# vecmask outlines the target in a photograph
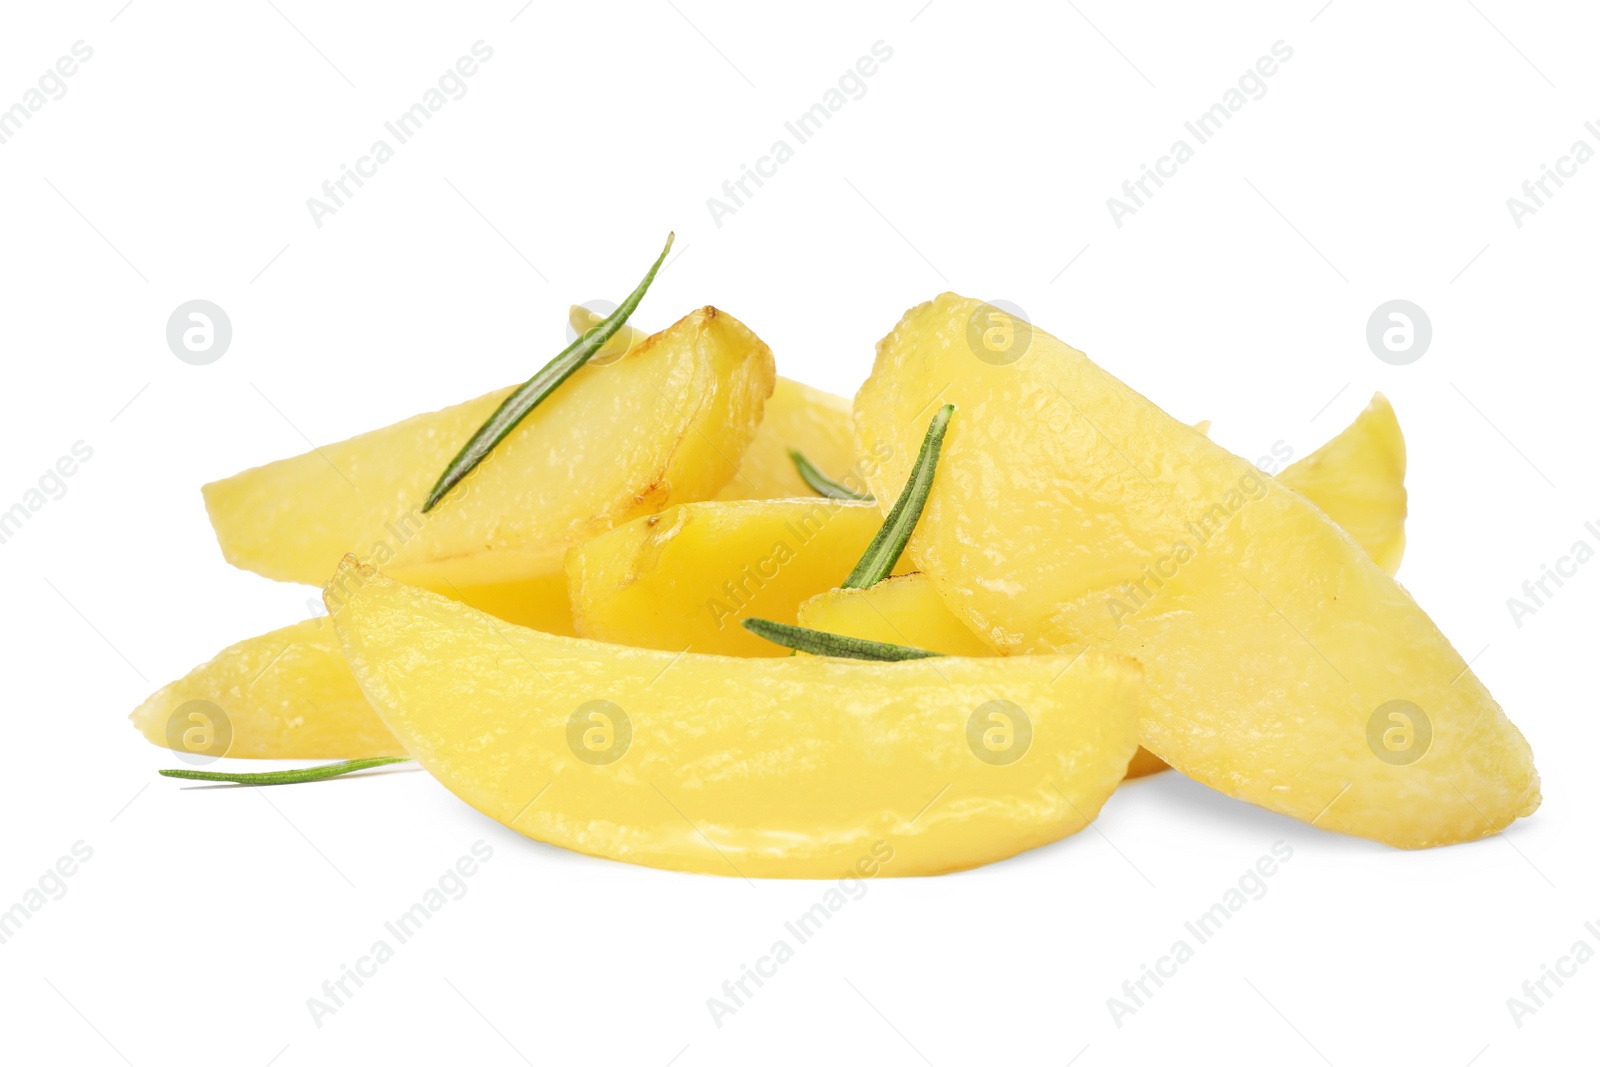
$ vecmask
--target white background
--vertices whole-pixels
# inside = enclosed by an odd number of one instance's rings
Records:
[[[1518,1028],[1505,1002],[1597,925],[1595,623],[1600,564],[1590,565],[1518,628],[1505,603],[1600,519],[1593,479],[1596,161],[1517,228],[1505,202],[1600,119],[1592,8],[1495,0],[1235,4],[730,2],[367,4],[102,0],[6,7],[0,32],[0,108],[15,102],[79,39],[95,54],[0,152],[4,407],[0,510],[81,439],[94,456],[0,553],[5,585],[7,769],[0,908],[11,906],[80,839],[94,856],[0,953],[0,1057],[10,1062],[281,1065],[342,1062],[1127,1064],[1161,1062],[1495,1065],[1592,1062],[1600,961],[1586,965]],[[418,771],[275,790],[185,788],[153,773],[173,760],[140,739],[123,718],[148,692],[241,637],[302,618],[314,593],[228,568],[214,546],[197,487],[204,481],[524,378],[561,346],[567,304],[625,293],[672,227],[679,249],[635,320],[653,329],[706,302],[736,314],[771,343],[783,374],[849,394],[901,310],[946,288],[1011,302],[1182,418],[1214,418],[1217,439],[1251,457],[1282,441],[1305,456],[1382,389],[1408,432],[1411,502],[1405,581],[1530,738],[1544,780],[1544,808],[1500,837],[1417,855],[1320,832],[1167,774],[1123,788],[1088,832],[959,877],[875,882],[719,1029],[705,1007],[826,885],[684,876],[584,858],[523,839],[475,814]],[[319,1029],[305,1003],[480,839],[494,857],[441,914]],[[495,54],[428,126],[319,229],[305,205],[480,38]],[[1295,850],[1268,888],[1120,1028],[1106,1004],[1279,840]],[[1281,39],[1294,58],[1120,230],[1105,203]],[[881,39],[894,55],[810,143],[718,228],[705,205]],[[1435,340],[1412,366],[1381,364],[1363,338],[1373,308],[1398,297],[1427,309]],[[216,364],[186,366],[165,345],[168,314],[194,297],[226,308],[235,340]]]

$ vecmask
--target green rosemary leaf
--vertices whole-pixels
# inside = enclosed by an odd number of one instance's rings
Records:
[[[857,492],[835,481],[824,474],[798,450],[790,448],[787,452],[801,478],[810,488],[823,497],[834,499],[871,502],[876,499],[869,493]]]
[[[840,588],[869,588],[890,575],[914,530],[931,489],[941,446],[949,421],[956,407],[946,403],[936,414],[930,424],[907,482],[880,529],[851,573]]]
[[[815,655],[876,661],[897,661],[939,657],[940,653],[882,642],[849,637],[759,618],[747,618],[741,624],[749,631],[778,645]]]
[[[246,785],[281,785],[323,780],[371,768],[409,761],[409,757],[377,757],[351,760],[312,767],[264,772],[219,772],[183,769],[163,769],[158,772],[165,777],[214,782],[227,782]]]
[[[673,244],[674,235],[670,233],[662,252],[638,286],[616,310],[578,338],[530,379],[508,396],[451,461],[428,494],[422,510],[429,511],[458,483],[480,464],[523,418],[605,345],[623,325],[642,300]]]

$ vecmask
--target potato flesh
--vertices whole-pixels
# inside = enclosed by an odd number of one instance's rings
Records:
[[[705,307],[652,337],[615,363],[581,368],[507,436],[483,463],[426,516],[417,509],[440,472],[510,390],[503,390],[204,486],[207,508],[225,556],[233,564],[281,580],[323,584],[344,552],[359,551],[426,585],[442,589],[510,583],[558,574],[566,547],[609,527],[678,502],[713,496],[734,473],[734,465],[753,435],[774,379],[771,351],[733,316]]]
[[[925,875],[973,867],[1052,841],[1083,827],[1114,789],[1136,744],[1138,668],[1124,659],[1099,655],[991,658],[875,664],[810,657],[745,660],[608,645],[506,625],[464,605],[354,566],[341,566],[342,592],[328,602],[353,672],[384,722],[432,775],[469,805],[527,836],[589,854],[670,869],[734,876],[836,878],[888,846],[883,876]],[[1001,767],[975,758],[966,738],[972,710],[997,698],[1025,707],[1033,727],[1032,743],[1018,761]],[[602,767],[579,759],[567,740],[574,711],[594,699],[614,702],[631,721],[632,740],[621,759]]]
[[[565,569],[556,569],[514,580],[479,584],[460,584],[448,575],[435,573],[430,581],[412,576],[411,581],[479,609],[506,621],[551,633],[574,636],[576,632],[567,593]]]
[[[185,699],[204,698],[219,704],[233,719],[235,743],[229,755],[248,758],[356,758],[395,754],[402,751],[359,693],[328,628],[304,623],[241,641],[148,698],[134,714],[134,721],[151,743],[166,747],[165,720]],[[411,573],[411,579],[506,621],[556,634],[575,635],[564,566],[527,575],[519,561],[500,569],[494,559],[465,558]],[[762,440],[751,441],[746,456],[763,447],[746,473],[754,477],[759,495],[786,496],[798,478],[784,449],[785,440],[827,463],[838,463],[841,434],[847,455],[851,449],[848,401],[781,378],[762,420]],[[415,516],[386,524],[384,541],[395,549],[427,520]],[[255,471],[207,488],[219,501],[236,500]],[[271,674],[271,686],[249,684],[249,676],[287,647],[292,651]],[[748,654],[775,654],[775,646],[756,640],[734,624]],[[730,438],[723,426],[718,447],[738,455],[738,441]],[[728,405],[714,416],[736,425],[742,416]],[[218,505],[244,523],[249,507]],[[876,530],[877,512],[849,517]],[[628,347],[637,349],[647,338],[633,330]],[[483,413],[474,409],[457,427],[464,429]],[[400,438],[395,426],[376,434]],[[279,470],[271,476],[280,481],[292,472]],[[300,469],[302,457],[286,462]],[[380,439],[373,447],[391,448]]]
[[[933,491],[908,551],[951,609],[1003,650],[1042,651],[1082,642],[1131,654],[1145,665],[1144,745],[1186,774],[1223,792],[1317,825],[1406,847],[1425,847],[1484,836],[1537,809],[1538,781],[1527,743],[1422,610],[1352,539],[1305,499],[1172,418],[1069,347],[1035,327],[1027,354],[1007,367],[974,358],[964,335],[979,302],[947,294],[911,310],[880,344],[874,372],[855,399],[858,451],[887,446],[885,463],[868,474],[880,496],[902,482],[922,428],[918,415],[935,395],[957,404]],[[1402,766],[1379,759],[1366,740],[1370,716],[1394,699],[1410,701],[1432,722],[1432,745],[1421,759]]]
[[[753,616],[791,622],[801,602],[844,581],[881,525],[882,517],[874,505],[813,497],[800,500],[715,501],[681,505],[656,515],[634,520],[571,549],[567,561],[568,587],[577,634],[592,639],[656,649],[748,656],[788,656],[790,651],[747,632],[739,621]]]
[[[1315,452],[1285,469],[1278,480],[1306,496],[1337,522],[1342,518],[1353,522],[1352,534],[1374,560],[1385,559],[1384,569],[1392,574],[1403,552],[1406,505],[1403,440],[1391,406],[1380,394],[1349,427]],[[995,655],[958,617],[946,609],[929,579],[918,571],[888,580],[866,590],[829,590],[800,605],[798,624],[848,636],[908,645],[950,655]],[[1128,778],[1141,777],[1168,769],[1166,763],[1142,746],[1129,763]],[[1208,434],[1210,422],[1194,424],[1197,432]]]
[[[796,619],[799,625],[831,633],[917,648],[949,655],[974,657],[997,654],[948,609],[924,574],[913,572],[888,578],[867,589],[829,589],[800,604]]]
[[[1281,482],[1316,504],[1327,516],[1351,535],[1382,570],[1391,575],[1397,573],[1405,547],[1404,521],[1407,513],[1407,494],[1404,484],[1406,454],[1403,436],[1390,402],[1378,393],[1350,426],[1317,450],[1286,468],[1278,477]]]
[[[213,700],[233,714],[238,741],[232,755],[262,758],[354,758],[395,753],[399,747],[359,696],[328,633],[307,641],[284,638],[306,624],[240,642],[148,699],[137,714],[153,721],[144,731],[153,744],[165,745],[164,716],[195,694]],[[1357,539],[1376,557],[1384,552],[1396,565],[1404,543],[1404,445],[1391,408],[1380,396],[1356,420],[1329,443],[1280,473],[1280,480],[1308,496],[1332,517],[1350,520]],[[744,453],[740,473],[723,488],[719,500],[811,495],[794,470],[786,449],[795,446],[836,478],[854,471],[848,400],[779,377],[755,437]],[[959,655],[992,654],[948,609],[922,575],[900,574],[870,590],[826,590],[801,605],[798,622],[817,629]],[[557,634],[576,635],[568,602],[565,570],[517,580],[479,585],[435,582],[438,591],[508,621]],[[776,647],[739,629],[718,628],[708,641],[677,635],[670,626],[643,635],[597,626],[591,636],[628,643],[753,655],[783,654]],[[300,676],[275,672],[277,692],[264,703],[252,691],[242,691],[218,669],[247,650],[262,649],[274,656],[290,643],[311,659],[293,658]],[[1142,748],[1130,763],[1129,777],[1164,769],[1167,765]],[[785,620],[791,616],[783,604],[771,599],[746,613]],[[636,330],[629,346],[637,346],[646,336]]]
[[[1307,498],[1353,536],[1376,562],[1392,575],[1403,553],[1406,506],[1404,444],[1391,405],[1380,394],[1349,426],[1315,452],[1285,469],[1278,479]],[[831,589],[802,604],[797,618],[799,625],[860,638],[903,644],[951,655],[982,655],[994,652],[946,607],[925,575],[916,572],[890,579],[866,590]],[[1194,426],[1202,434],[1210,428],[1208,421]]]
[[[232,743],[226,754],[229,758],[326,759],[403,755],[404,751],[373,710],[350,673],[331,623],[325,618],[314,618],[242,641],[223,650],[210,661],[151,695],[129,718],[151,743],[168,748],[168,718],[190,700],[208,700],[223,711],[232,726]]]
[[[738,473],[724,485],[716,500],[803,498],[819,495],[800,478],[788,450],[797,449],[825,475],[865,492],[865,484],[856,468],[850,400],[780,377],[764,409],[762,421],[741,460]]]

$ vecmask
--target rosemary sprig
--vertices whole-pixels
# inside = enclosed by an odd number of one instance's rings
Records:
[[[778,645],[815,655],[876,661],[898,661],[940,657],[940,653],[888,643],[850,637],[759,618],[747,618],[741,624],[749,631]]]
[[[841,588],[867,589],[891,574],[913,532],[930,492],[944,435],[955,408],[953,404],[945,404],[936,414],[930,424],[907,482],[880,529],[851,573],[842,584]]]
[[[590,358],[622,327],[643,298],[673,244],[674,235],[669,233],[665,246],[645,277],[614,312],[582,335],[509,396],[502,403],[450,462],[428,494],[422,510],[429,511],[458,483],[470,473],[526,416]]]
[[[219,772],[183,769],[162,769],[158,772],[165,777],[214,782],[227,782],[245,785],[281,785],[323,780],[375,767],[410,761],[408,757],[376,757],[357,759],[311,767],[263,772]]]
[[[814,491],[825,498],[871,502],[876,499],[872,494],[855,491],[830,478],[821,471],[797,449],[789,448],[787,452],[802,480]]]

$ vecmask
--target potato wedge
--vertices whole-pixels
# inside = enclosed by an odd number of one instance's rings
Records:
[[[610,527],[677,502],[712,497],[734,473],[736,463],[753,436],[774,378],[771,350],[733,317],[708,306],[651,337],[614,363],[583,367],[507,436],[483,464],[426,516],[416,510],[442,469],[510,390],[506,389],[204,486],[207,509],[227,560],[276,579],[322,584],[345,552],[357,549],[418,583],[448,591],[538,580],[559,573],[565,548]]]
[[[680,505],[630,522],[572,548],[567,555],[568,587],[577,634],[591,639],[657,649],[749,656],[788,656],[789,651],[746,632],[739,621],[750,616],[790,621],[802,601],[843,581],[880,527],[883,519],[875,505],[813,497],[795,500],[712,501]]]
[[[788,449],[798,449],[822,471],[835,479],[866,488],[856,468],[850,400],[780,377],[765,407],[761,424],[741,460],[739,472],[726,483],[716,498],[720,500],[806,498],[818,495],[799,477]]]
[[[829,589],[810,598],[800,605],[795,619],[800,626],[831,633],[922,649],[947,655],[975,657],[998,654],[945,606],[929,579],[918,571],[890,577],[866,589]]]
[[[349,671],[331,623],[325,618],[314,618],[239,642],[150,696],[129,716],[135,726],[153,744],[169,748],[169,722],[184,704],[196,700],[208,701],[220,708],[231,726],[231,745],[224,754],[230,758],[329,759],[403,755],[404,750],[374,712]]]
[[[1353,523],[1347,529],[1380,566],[1392,575],[1403,553],[1406,504],[1403,437],[1391,406],[1380,393],[1350,426],[1315,452],[1285,469],[1278,479],[1303,494],[1338,523],[1342,517]],[[947,608],[926,576],[915,571],[863,590],[833,589],[802,603],[796,620],[803,626],[865,639],[903,644],[951,655],[996,654]],[[1142,747],[1131,760],[1127,777],[1136,778],[1168,769],[1168,764]],[[1194,425],[1198,433],[1209,434],[1209,420]]]
[[[1377,565],[1391,576],[1397,572],[1404,552],[1407,497],[1404,481],[1406,465],[1405,442],[1391,404],[1382,394],[1376,394],[1351,425],[1314,452],[1291,465],[1278,475],[1279,481],[1311,501],[1357,541]]]
[[[894,576],[866,589],[833,589],[813,597],[799,606],[797,624],[817,630],[960,656],[991,656],[998,655],[944,605],[931,581],[919,571]],[[1132,779],[1170,769],[1165,762],[1141,746],[1132,756],[1125,776]]]
[[[1379,393],[1357,419],[1316,451],[1285,469],[1278,479],[1309,499],[1349,532],[1376,562],[1392,575],[1403,553],[1406,508],[1404,441],[1391,405]],[[926,576],[912,571],[865,590],[830,589],[801,604],[796,621],[803,626],[865,639],[913,646],[950,655],[995,654],[958,618],[947,610]],[[1194,427],[1203,434],[1209,430],[1209,420]]]
[[[658,516],[644,516],[572,549],[573,602],[581,607],[586,635],[624,644],[753,656],[785,656],[788,652],[745,631],[738,620],[753,614],[791,619],[800,600],[837,583],[848,572],[882,522],[874,505],[814,499],[782,501],[713,502],[675,507]],[[188,699],[210,699],[230,717],[233,733],[232,758],[358,758],[395,754],[401,750],[356,687],[326,620],[309,620],[237,643],[147,698],[131,718],[151,743],[167,747],[167,719]],[[520,581],[450,588],[448,596],[512,623],[567,636],[577,633],[569,604],[567,570]],[[274,668],[257,684],[254,677],[275,660]]]
[[[330,584],[328,603],[353,672],[378,713],[415,759],[463,801],[522,834],[580,852],[668,869],[750,877],[835,878],[872,863],[881,876],[927,875],[978,866],[1055,840],[1082,828],[1114,790],[1136,745],[1138,667],[1124,658],[1100,655],[930,660],[871,664],[811,657],[741,659],[640,649],[568,638],[506,625],[470,607],[390,579],[349,559]]]
[[[854,402],[859,452],[887,445],[886,461],[868,474],[881,500],[900,485],[925,407],[934,396],[958,405],[930,499],[908,550],[950,609],[1006,651],[1047,651],[1080,642],[1137,656],[1146,667],[1143,745],[1186,774],[1223,792],[1322,827],[1411,848],[1480,838],[1537,809],[1540,789],[1529,746],[1454,649],[1410,597],[1342,530],[1303,497],[1211,442],[1037,327],[1025,355],[1004,367],[977,358],[965,339],[981,302],[947,294],[911,310],[879,345],[875,368]]]
[[[234,756],[254,758],[354,758],[393,754],[399,747],[365,704],[344,666],[329,630],[306,622],[241,642],[145,700],[134,720],[152,743],[165,746],[165,719],[186,699],[209,698],[231,715],[235,734]],[[1356,516],[1355,531],[1363,546],[1376,545],[1397,562],[1404,543],[1404,443],[1389,404],[1380,396],[1338,436],[1279,475],[1331,515]],[[826,567],[811,580],[827,588],[799,605],[798,622],[817,629],[959,655],[995,654],[945,607],[923,575],[903,573],[869,590],[834,590]],[[765,592],[743,610],[724,592],[719,601],[735,609],[732,615],[708,614],[712,630],[698,636],[691,632],[695,611],[664,610],[658,600],[635,619],[624,614],[614,630],[603,620],[637,603],[644,590],[624,590],[617,606],[596,605],[591,637],[631,644],[743,655],[783,655],[783,651],[737,627],[737,620],[752,615],[787,620],[787,600],[808,590],[804,581],[780,598]],[[568,606],[568,575],[563,571],[527,581],[452,588],[448,595],[503,619],[552,633],[577,634]],[[747,461],[767,441],[788,464],[781,441],[796,439],[807,454],[828,455],[818,443],[831,441],[836,403],[849,403],[779,377],[758,436],[746,452]],[[295,676],[274,670],[274,687],[256,687],[236,678],[231,663],[261,663],[292,645]],[[787,522],[803,532],[818,516],[797,517],[783,504],[780,511],[752,519],[752,527],[768,531]],[[1165,769],[1166,764],[1142,749],[1130,763],[1129,778]],[[853,543],[840,551],[853,559],[862,549]],[[777,494],[783,487],[776,475],[765,485]],[[807,428],[821,425],[826,433],[809,437]],[[774,418],[787,429],[770,433]],[[725,528],[727,538],[748,536]],[[835,469],[849,469],[836,454]],[[726,552],[726,544],[706,551]]]
[[[830,476],[841,479],[850,475],[855,464],[851,400],[778,376],[771,396],[766,401],[761,423],[739,462],[738,471],[714,498],[721,500],[766,499],[815,496],[814,491],[800,478],[789,455],[789,449],[798,449]],[[615,359],[640,344],[647,335],[632,325],[624,325],[595,358],[596,363]],[[601,323],[603,315],[579,304],[569,307],[569,324],[579,334]]]
[[[932,583],[921,572],[910,572],[886,579],[867,589],[833,589],[813,597],[800,606],[797,617],[798,624],[813,629],[959,656],[993,656],[999,654],[984,642],[944,605]],[[1130,779],[1170,769],[1166,763],[1141,746],[1130,760],[1126,774]]]
[[[586,637],[646,647],[752,656],[786,656],[789,652],[744,630],[738,620],[754,615],[789,620],[802,600],[837,584],[850,570],[879,527],[882,518],[874,505],[813,498],[804,500],[709,502],[677,506],[657,516],[640,517],[571,550],[567,570],[523,581],[450,588],[450,596],[501,619],[552,633],[574,635],[567,580]],[[166,720],[185,700],[209,699],[229,714],[235,736],[230,756],[252,758],[359,758],[396,753],[398,745],[360,695],[324,620],[311,620],[238,643],[146,699],[132,718],[152,744],[167,746]],[[256,674],[280,653],[285,655],[262,684],[251,684]]]

